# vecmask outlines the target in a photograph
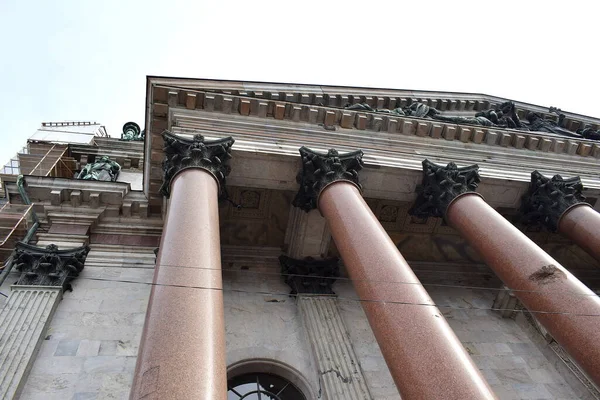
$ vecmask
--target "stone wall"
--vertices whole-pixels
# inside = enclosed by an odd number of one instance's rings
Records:
[[[73,283],[74,292],[66,292],[56,312],[20,399],[127,399],[132,381],[150,288],[154,264],[153,248],[93,245],[84,272]],[[500,399],[568,399],[591,398],[578,387],[569,385],[555,366],[556,360],[549,359],[544,342],[532,337],[538,333],[511,319],[502,318],[499,313],[477,308],[491,308],[496,292],[493,288],[482,290],[429,286],[428,290],[436,303],[450,307],[440,309]],[[288,296],[289,288],[282,282],[274,265],[265,266],[252,265],[237,268],[224,264],[224,298],[226,327],[227,365],[231,366],[247,360],[258,360],[274,366],[271,372],[278,373],[282,365],[304,383],[309,398],[319,399],[320,383],[308,341],[294,298]],[[334,285],[340,311],[373,398],[379,400],[392,400],[400,398],[359,302],[354,301],[356,295],[349,281],[341,280]],[[572,376],[566,376],[572,384]]]
[[[296,299],[287,295],[290,289],[277,275],[276,271],[257,273],[240,271],[239,273],[226,273],[224,279],[224,298],[226,331],[227,365],[231,366],[243,360],[262,359],[267,363],[282,364],[293,370],[294,374],[309,385],[312,393],[305,393],[316,397],[319,392],[318,375],[313,363],[307,335],[302,324],[302,320],[296,305]],[[273,369],[274,374],[284,372]],[[267,293],[277,293],[272,295]]]
[[[124,170],[120,172],[117,181],[122,182],[130,183],[131,186],[131,190],[139,191],[143,190],[143,174],[141,170],[129,169],[131,170]]]
[[[494,289],[470,289],[428,286],[427,290],[436,304],[448,306],[439,308],[450,325],[489,383],[499,399],[580,399],[587,395],[577,387],[571,387],[559,373],[553,364],[554,361],[545,357],[539,344],[532,335],[539,334],[525,329],[513,319],[502,318],[499,312],[479,309],[488,309],[492,306],[496,293]],[[378,400],[391,400],[400,398],[359,303],[342,299],[357,297],[348,283],[340,282],[333,287],[340,298],[339,303],[341,311],[373,397]],[[394,305],[401,308],[405,305]]]
[[[92,246],[85,267],[79,278],[73,281],[73,291],[65,293],[52,320],[21,396],[22,400],[71,400],[128,399],[149,296],[154,264],[153,249],[115,246]]]

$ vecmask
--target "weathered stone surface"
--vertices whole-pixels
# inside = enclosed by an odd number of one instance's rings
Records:
[[[5,399],[17,398],[23,388],[29,372],[34,361],[40,345],[44,338],[48,323],[53,315],[60,298],[62,290],[60,286],[36,286],[18,285],[13,287],[9,299],[0,312],[0,398]]]
[[[459,168],[457,165],[451,162],[445,167],[431,162],[428,160],[423,160],[423,179],[422,186],[419,191],[417,199],[408,213],[420,218],[433,217],[444,217],[448,206],[456,197],[463,193],[475,191],[480,181],[477,165]]]
[[[311,257],[307,257],[303,259],[294,259],[284,255],[280,255],[279,259],[281,267],[281,272],[285,281],[291,288],[291,294],[334,294],[332,286],[339,276],[339,260],[336,258],[323,259],[319,260]]]
[[[160,190],[163,195],[169,197],[170,193],[170,183],[177,173],[184,169],[191,168],[198,168],[206,170],[214,176],[219,183],[220,189],[220,194],[223,194],[223,189],[225,185],[225,178],[230,173],[230,168],[227,162],[231,157],[230,152],[235,139],[230,137],[209,141],[205,139],[202,135],[195,135],[192,140],[187,139],[176,136],[167,131],[162,134],[165,144],[164,149],[165,155],[165,159],[163,163],[164,177],[163,185]]]
[[[337,150],[331,149],[325,154],[316,152],[304,146],[299,149],[302,159],[303,167],[297,176],[297,181],[300,185],[300,189],[293,201],[293,205],[307,211],[317,208],[317,202],[319,194],[327,185],[340,180],[350,182],[361,188],[358,178],[358,173],[363,167],[363,163],[362,158],[363,154],[361,150],[343,154],[339,154]]]
[[[538,171],[534,171],[531,175],[531,182],[527,193],[523,196],[520,211],[522,215],[524,224],[533,224],[542,223],[549,229],[554,232],[558,229],[558,223],[561,216],[567,209],[576,204],[585,202],[585,198],[582,194],[583,186],[579,177],[564,179],[560,175],[556,175],[551,178],[547,178]]]
[[[310,343],[324,394],[326,399],[355,399],[368,400],[373,398],[369,391],[358,359],[354,351],[346,328],[339,312],[336,298],[329,296],[300,296],[297,302]]]

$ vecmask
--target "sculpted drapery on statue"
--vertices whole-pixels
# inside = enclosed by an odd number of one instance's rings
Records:
[[[77,179],[101,181],[116,181],[121,170],[121,166],[117,162],[113,161],[107,156],[100,157],[100,159],[93,163],[88,163],[77,176]]]
[[[166,130],[162,135],[164,140],[165,161],[163,162],[164,178],[163,184],[160,189],[161,193],[167,197],[170,197],[170,186],[172,181],[176,174],[185,169],[190,168],[199,168],[205,170],[215,177],[219,184],[219,195],[223,196],[225,192],[225,179],[230,171],[230,166],[226,163],[231,157],[231,148],[234,142],[233,138],[229,137],[213,140],[207,140],[200,134],[194,135],[192,139],[188,139],[176,136]]]
[[[600,131],[588,127],[574,131],[569,130],[565,125],[565,116],[559,108],[549,107],[549,113],[558,115],[558,122],[545,118],[542,114],[528,111],[525,115],[527,120],[522,122],[518,116],[515,104],[511,101],[507,101],[486,110],[480,111],[471,116],[446,114],[426,104],[418,102],[412,102],[408,106],[391,109],[376,109],[365,103],[347,104],[344,108],[350,110],[383,113],[399,116],[426,118],[447,122],[461,124],[514,129],[518,130],[543,132],[575,138],[582,138],[594,140],[600,140]]]
[[[531,175],[531,183],[527,192],[523,197],[520,210],[523,218],[523,222],[527,224],[533,224],[542,223],[549,229],[555,233],[558,229],[558,224],[561,217],[565,211],[573,206],[581,203],[585,203],[585,198],[582,194],[583,186],[579,177],[564,179],[560,175],[556,175],[551,178],[546,177],[536,170]]]
[[[341,180],[349,182],[361,189],[361,185],[358,181],[358,173],[363,167],[362,154],[364,153],[360,150],[343,154],[339,154],[337,150],[331,149],[325,154],[313,151],[304,146],[299,149],[302,159],[302,169],[297,176],[297,181],[300,185],[300,189],[292,203],[295,207],[298,207],[307,212],[316,208],[319,194],[330,183]]]

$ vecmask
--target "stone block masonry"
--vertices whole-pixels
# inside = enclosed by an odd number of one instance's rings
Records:
[[[22,400],[72,400],[128,399],[150,290],[155,257],[152,248],[122,246],[92,245],[84,270],[73,283],[73,291],[65,293],[54,314],[21,395]],[[144,282],[140,283],[127,283],[118,281]]]

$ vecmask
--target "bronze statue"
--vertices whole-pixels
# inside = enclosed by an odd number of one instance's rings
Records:
[[[121,140],[128,141],[144,141],[145,137],[145,130],[140,130],[139,125],[134,122],[128,122],[124,124],[121,135]]]
[[[102,181],[116,181],[121,168],[121,167],[117,162],[113,161],[112,162],[108,156],[100,157],[102,158],[94,163],[88,163],[80,172],[76,179]]]

